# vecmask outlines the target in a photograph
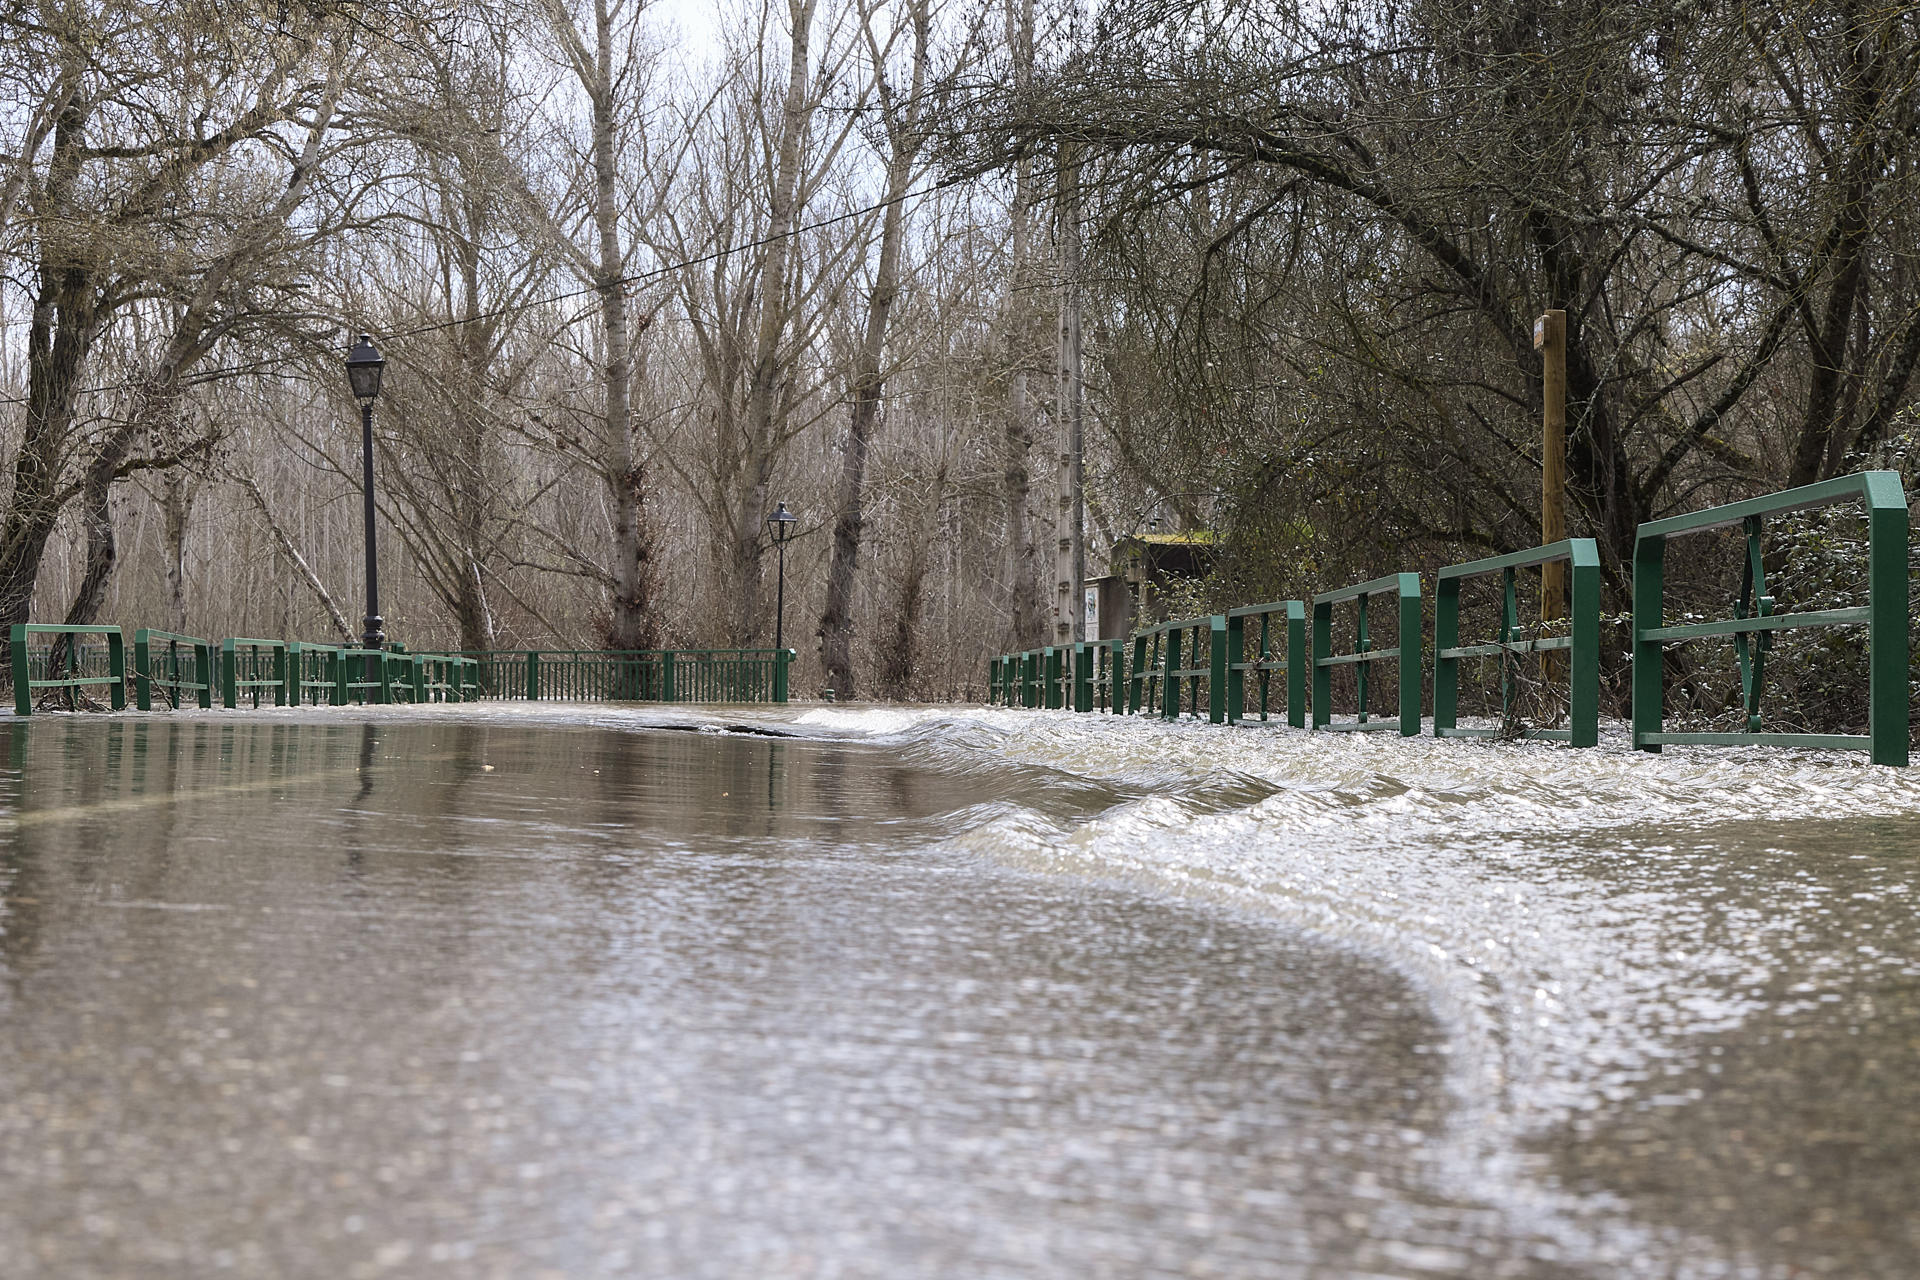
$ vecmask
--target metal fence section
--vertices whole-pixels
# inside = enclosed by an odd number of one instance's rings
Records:
[[[338,646],[296,641],[288,643],[286,658],[286,704],[292,706],[307,705],[332,705],[339,681],[338,656],[341,651]]]
[[[1085,643],[1086,676],[1083,681],[1084,706],[1077,708],[1090,712],[1097,711],[1115,714],[1126,714],[1126,641],[1121,639]]]
[[[1421,726],[1422,676],[1422,596],[1418,573],[1399,573],[1314,596],[1310,654],[1313,666],[1312,725],[1317,730],[1372,732],[1397,729],[1401,736],[1418,736]],[[1397,663],[1398,715],[1392,720],[1372,721],[1369,705],[1369,673],[1376,662]],[[1371,648],[1368,608],[1371,597],[1392,593],[1398,600],[1398,643],[1390,649]],[[1357,691],[1357,720],[1334,723],[1331,717],[1331,679],[1333,667],[1354,665]],[[1354,651],[1336,654],[1332,649],[1332,606],[1351,600],[1357,604]]]
[[[704,703],[786,703],[789,699],[791,665],[796,655],[793,649],[749,649],[741,650],[663,650],[641,651],[557,650],[484,651],[457,655],[473,663],[462,679],[470,682],[473,697],[495,700],[626,701]]]
[[[1457,727],[1460,661],[1467,658],[1500,657],[1503,721],[1511,714],[1513,691],[1511,657],[1532,653],[1568,652],[1568,730],[1528,728],[1518,736],[1565,741],[1576,747],[1593,747],[1598,741],[1600,570],[1597,546],[1593,539],[1571,539],[1524,551],[1447,566],[1438,571],[1435,592],[1434,736],[1439,737],[1494,737],[1503,730]],[[1570,635],[1521,639],[1517,604],[1516,571],[1557,562],[1569,563],[1571,582]],[[1503,578],[1499,633],[1497,641],[1462,646],[1459,641],[1460,589],[1465,580],[1496,573]]]
[[[124,710],[126,703],[126,669],[124,637],[121,627],[109,625],[16,624],[12,626],[10,651],[16,714],[27,717],[34,709],[36,691],[57,690],[70,708],[79,706],[86,690],[103,687],[114,710]],[[49,637],[53,643],[42,646],[33,643],[35,637]]]
[[[1224,722],[1226,707],[1226,618],[1220,614],[1167,621],[1135,632],[1128,712],[1157,711],[1163,719],[1178,719],[1182,714],[1201,715],[1202,686],[1206,686],[1206,716],[1215,723]]]
[[[248,698],[253,708],[260,706],[263,691],[271,698],[273,705],[286,705],[288,672],[286,643],[282,641],[241,637],[222,639],[220,647],[220,684],[222,705],[228,709],[237,709],[242,698]]]
[[[1652,752],[1669,743],[1724,745],[1765,744],[1869,751],[1876,764],[1903,766],[1909,762],[1909,647],[1908,580],[1909,516],[1899,474],[1876,470],[1640,525],[1636,535],[1633,582],[1633,745]],[[1777,733],[1761,731],[1766,653],[1774,633],[1782,630],[1847,625],[1868,627],[1870,731],[1867,735]],[[1764,518],[1858,501],[1863,505],[1869,526],[1868,605],[1776,615],[1766,590],[1762,540]],[[1745,732],[1664,732],[1663,646],[1697,639],[1731,636],[1741,674]],[[1665,626],[1664,550],[1670,538],[1741,526],[1745,534],[1746,565],[1733,619]]]
[[[160,692],[168,706],[178,709],[184,696],[192,694],[202,710],[212,706],[214,668],[212,643],[208,640],[141,627],[135,634],[134,678],[137,710],[147,711],[153,709],[153,693]]]
[[[1305,604],[1297,599],[1246,606],[1228,611],[1226,618],[1226,719],[1231,724],[1244,720],[1247,678],[1251,674],[1258,688],[1258,719],[1265,723],[1271,703],[1271,680],[1276,675],[1286,676],[1285,709],[1288,723],[1294,728],[1305,728],[1307,703],[1306,685],[1309,666]],[[1284,657],[1280,656],[1272,623],[1279,618],[1284,635]],[[1251,656],[1247,649],[1250,621],[1257,621],[1256,644]]]

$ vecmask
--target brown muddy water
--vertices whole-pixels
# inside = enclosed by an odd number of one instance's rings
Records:
[[[1174,726],[1045,712],[817,709],[724,716],[535,706],[34,719],[10,724],[0,780],[0,1276],[1315,1277],[1907,1277],[1920,1273],[1920,779],[1848,758],[1765,750],[1633,752]]]

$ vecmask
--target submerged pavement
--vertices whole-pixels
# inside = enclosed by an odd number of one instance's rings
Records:
[[[1920,1270],[1920,943],[1912,909],[1920,781],[1849,758],[1764,750],[1632,752],[1173,726],[1047,712],[825,709],[707,715],[541,706],[48,718],[13,725],[0,786],[0,1275],[1049,1276],[1908,1276]]]

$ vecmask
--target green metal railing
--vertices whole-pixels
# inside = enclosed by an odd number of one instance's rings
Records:
[[[333,705],[339,680],[337,665],[341,649],[337,646],[295,641],[288,644],[286,658],[287,683],[285,696],[287,705]]]
[[[1511,655],[1568,651],[1568,730],[1527,728],[1520,736],[1569,742],[1574,747],[1592,747],[1598,742],[1600,571],[1597,544],[1591,539],[1571,539],[1528,550],[1444,567],[1437,573],[1435,609],[1434,735],[1438,737],[1494,737],[1502,730],[1457,727],[1460,662],[1471,657],[1500,656],[1503,720],[1511,713],[1513,694]],[[1517,606],[1516,571],[1556,562],[1569,562],[1571,582],[1570,635],[1521,640]],[[1465,580],[1495,573],[1501,574],[1503,588],[1498,641],[1462,646],[1459,642],[1460,587]]]
[[[286,705],[288,672],[286,643],[278,640],[239,637],[222,639],[220,647],[220,686],[222,705],[228,709],[236,709],[243,697],[250,698],[250,706],[258,708],[264,691],[271,697],[273,705]]]
[[[1904,766],[1909,762],[1909,647],[1908,580],[1909,516],[1899,474],[1874,470],[1758,498],[1641,524],[1636,535],[1633,584],[1633,745],[1653,752],[1665,744],[1776,745],[1869,751],[1876,764]],[[1775,631],[1842,625],[1867,626],[1869,661],[1869,734],[1863,735],[1761,732],[1766,654]],[[1763,518],[1857,501],[1864,506],[1869,532],[1868,605],[1776,615],[1766,588],[1762,546]],[[1744,732],[1672,733],[1664,731],[1663,648],[1669,644],[1714,637],[1732,637],[1741,676],[1746,728]],[[1746,565],[1733,619],[1668,626],[1664,616],[1664,553],[1669,538],[1740,526],[1746,535]]]
[[[413,685],[415,702],[456,702],[471,701],[479,695],[478,660],[465,655],[436,653],[414,654]]]
[[[1206,689],[1206,714],[1213,723],[1224,722],[1226,711],[1227,620],[1223,614],[1167,621],[1135,632],[1129,711],[1158,710],[1163,719],[1178,719],[1184,712],[1200,716],[1202,684]]]
[[[1086,643],[1086,672],[1084,680],[1084,705],[1080,710],[1124,714],[1126,710],[1126,657],[1127,643],[1123,638]]]
[[[1271,704],[1271,680],[1274,675],[1286,676],[1286,716],[1291,727],[1304,728],[1306,721],[1306,686],[1309,663],[1305,604],[1297,599],[1252,605],[1230,610],[1226,616],[1226,716],[1229,723],[1239,723],[1245,716],[1246,680],[1252,674],[1258,686],[1259,720],[1267,721]],[[1278,618],[1284,626],[1285,657],[1278,656],[1272,623]],[[1256,646],[1251,657],[1247,650],[1249,620],[1257,620]]]
[[[616,652],[585,650],[485,651],[461,655],[471,660],[474,697],[498,700],[636,701],[704,703],[788,702],[793,649],[750,649],[746,650],[668,650]]]
[[[1397,729],[1401,736],[1413,737],[1420,733],[1422,680],[1421,641],[1423,626],[1420,582],[1418,573],[1400,573],[1317,595],[1313,599],[1311,654],[1313,669],[1312,720],[1315,730],[1372,732]],[[1398,715],[1392,720],[1372,721],[1369,707],[1369,674],[1374,663],[1390,661],[1398,664]],[[1398,602],[1398,644],[1388,649],[1372,649],[1369,635],[1368,606],[1373,595],[1396,594]],[[1353,721],[1334,723],[1331,718],[1331,679],[1333,667],[1352,664],[1356,669],[1358,717]],[[1337,655],[1332,650],[1332,606],[1350,600],[1357,602],[1355,650]]]
[[[113,710],[126,708],[126,670],[124,636],[121,627],[108,625],[17,624],[12,625],[10,653],[17,715],[28,716],[33,710],[36,690],[62,690],[71,705],[77,705],[83,690],[104,685]],[[31,643],[34,636],[50,636],[55,643],[41,648]]]
[[[235,636],[218,643],[148,628],[136,632],[134,670],[128,673],[120,627],[16,624],[10,653],[18,715],[31,714],[34,702],[48,691],[62,691],[71,707],[88,688],[103,687],[115,710],[125,707],[129,674],[139,708],[151,710],[157,690],[162,702],[178,707],[192,694],[209,708],[216,691],[223,707],[458,702],[491,699],[666,701],[670,703],[787,702],[795,650],[575,651],[512,651],[481,653],[409,653],[401,646],[378,650]],[[1054,658],[1054,698],[1074,698],[1075,667],[1068,649]],[[1038,668],[1027,676],[1037,696],[1045,696]],[[1000,676],[1002,697],[1011,690],[1009,665]]]
[[[208,640],[141,627],[135,634],[134,674],[137,710],[148,711],[153,708],[153,692],[159,689],[168,705],[176,709],[182,706],[183,695],[194,694],[201,710],[212,706],[214,668],[212,643]],[[183,658],[190,666],[190,672],[182,673]]]

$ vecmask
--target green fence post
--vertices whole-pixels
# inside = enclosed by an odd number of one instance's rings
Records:
[[[1644,735],[1661,731],[1663,720],[1663,651],[1660,643],[1644,639],[1645,633],[1663,626],[1664,564],[1665,535],[1655,534],[1636,538],[1632,590],[1632,724],[1633,744],[1637,749],[1659,753],[1661,744],[1644,742]]]
[[[664,651],[662,655],[662,701],[672,704],[676,699],[676,687],[675,656],[673,651]]]
[[[135,682],[136,708],[142,711],[151,711],[151,647],[148,628],[141,628],[136,631],[135,642]]]
[[[1424,625],[1420,575],[1416,573],[1398,573],[1399,589],[1399,734],[1404,737],[1418,736],[1421,730],[1422,697],[1424,684]]]
[[[287,706],[286,687],[288,664],[286,648],[282,645],[273,651],[275,691],[275,706]]]
[[[1448,651],[1459,647],[1459,608],[1460,578],[1442,576],[1437,580],[1435,601],[1433,727],[1434,736],[1441,737],[1457,726],[1457,709],[1459,657],[1449,655]]]
[[[1072,648],[1072,709],[1077,713],[1092,712],[1094,645],[1087,642],[1076,642]]]
[[[1905,766],[1909,763],[1909,683],[1910,623],[1908,609],[1908,555],[1910,531],[1905,495],[1896,472],[1870,472],[1865,479],[1864,495],[1869,517],[1869,672],[1871,756],[1875,764]]]
[[[32,707],[27,632],[24,624],[13,624],[11,635],[11,664],[15,691],[16,715],[24,717],[31,715]]]
[[[529,701],[540,700],[540,651],[528,651],[526,655],[526,696]]]
[[[775,660],[773,699],[776,704],[786,704],[789,700],[789,667],[797,651],[789,648],[776,651]]]
[[[1208,701],[1209,722],[1220,725],[1226,721],[1229,702],[1228,691],[1229,648],[1227,618],[1223,615],[1212,615],[1209,625],[1210,648]]]
[[[1177,627],[1164,632],[1160,651],[1161,657],[1159,676],[1161,688],[1161,719],[1177,720],[1180,714],[1181,698],[1178,676],[1172,674],[1182,666],[1182,633]]]
[[[1288,601],[1286,618],[1288,654],[1287,723],[1294,728],[1306,728],[1308,678],[1311,666],[1308,648],[1305,603],[1298,601]]]
[[[220,654],[220,681],[222,706],[227,709],[237,709],[237,651],[233,638],[222,639]]]
[[[106,635],[109,659],[109,672],[112,678],[110,689],[110,704],[114,710],[124,710],[126,706],[126,660],[123,630],[115,626]]]
[[[1331,668],[1324,663],[1331,655],[1331,623],[1332,603],[1315,602],[1313,610],[1310,657],[1312,668],[1312,727],[1317,730],[1325,727],[1330,721],[1331,689]]]
[[[1229,616],[1226,623],[1225,645],[1227,653],[1227,668],[1225,678],[1225,718],[1227,723],[1237,724],[1244,718],[1245,673],[1238,668],[1245,660],[1245,618]]]
[[[1569,690],[1570,746],[1592,747],[1598,744],[1599,665],[1601,572],[1596,542],[1592,539],[1572,539],[1570,560],[1572,629],[1569,669]]]

